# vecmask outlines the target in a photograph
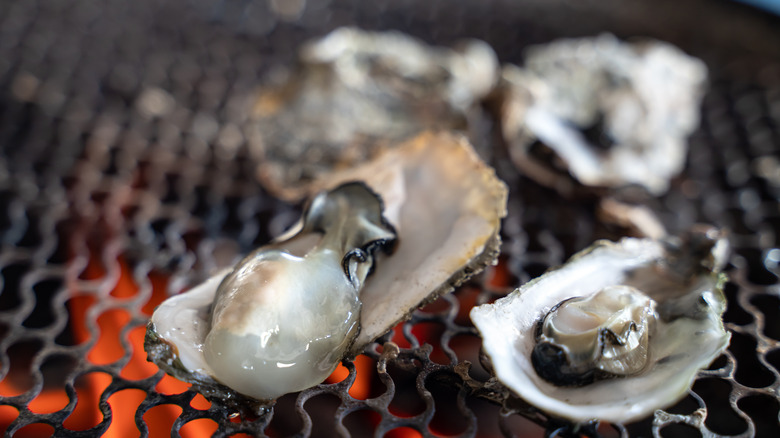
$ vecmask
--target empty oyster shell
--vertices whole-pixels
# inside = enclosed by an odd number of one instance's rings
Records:
[[[509,145],[512,159],[521,170],[539,182],[565,192],[573,190],[566,176],[554,167],[556,159],[543,156],[537,142],[546,146],[575,179],[586,186],[606,187],[641,186],[654,195],[666,193],[671,179],[683,169],[687,152],[686,138],[699,124],[699,107],[707,74],[705,64],[670,45],[655,40],[632,44],[621,42],[612,35],[605,34],[595,38],[562,40],[528,49],[524,67],[508,66],[504,68],[498,93],[501,97],[500,112],[503,136]]]
[[[358,167],[322,177],[306,189],[312,193],[332,193],[345,183],[359,181],[381,197],[384,202],[384,217],[398,236],[393,256],[384,257],[375,264],[345,266],[360,280],[366,278],[360,290],[360,331],[347,351],[338,356],[331,356],[333,367],[341,357],[351,358],[363,351],[368,344],[391,329],[418,307],[453,289],[457,285],[495,260],[498,254],[500,220],[506,213],[507,190],[494,171],[480,160],[463,137],[447,134],[424,134],[415,139],[385,152],[375,160]],[[246,391],[245,385],[230,389],[218,382],[229,380],[216,375],[203,356],[204,340],[214,324],[209,317],[209,310],[228,271],[223,271],[190,291],[167,300],[155,312],[148,326],[145,346],[150,360],[175,377],[192,383],[205,395],[222,399],[238,408],[254,402],[241,394],[267,399],[274,396]],[[305,219],[271,246],[299,256],[318,242],[328,240],[309,224],[317,222]],[[367,222],[364,215],[345,221],[360,224],[357,243],[388,242],[387,230],[373,213]],[[257,308],[258,319],[265,319],[263,307],[249,299],[245,304]],[[344,321],[341,331],[350,332],[348,318],[339,312]],[[305,383],[310,386],[324,379],[327,372]],[[276,391],[289,392],[302,388],[286,387]],[[315,266],[314,279],[321,275],[320,268]],[[316,211],[316,197],[308,211]],[[365,278],[365,271],[373,266],[373,273]]]
[[[619,423],[635,420],[674,403],[685,395],[698,371],[707,366],[727,347],[730,337],[720,320],[726,304],[722,291],[724,277],[719,272],[725,260],[724,241],[719,232],[711,230],[692,233],[684,240],[664,242],[648,239],[625,238],[616,243],[601,241],[574,256],[564,265],[537,278],[496,302],[473,308],[470,316],[483,338],[483,347],[499,380],[525,401],[552,415],[579,422],[595,419]]]
[[[295,70],[283,73],[261,88],[255,106],[251,146],[260,159],[258,176],[262,184],[276,195],[289,200],[301,200],[301,188],[322,173],[353,166],[375,156],[381,148],[409,139],[425,130],[436,129],[465,131],[474,104],[491,90],[498,77],[498,63],[495,53],[485,42],[468,39],[454,49],[433,47],[400,32],[370,32],[352,28],[340,28],[321,38],[305,44],[299,51],[299,64]]]

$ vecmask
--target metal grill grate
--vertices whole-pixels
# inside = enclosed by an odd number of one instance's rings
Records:
[[[618,436],[779,436],[780,390],[780,207],[780,20],[736,4],[703,0],[639,2],[473,1],[390,2],[225,0],[221,1],[9,1],[0,2],[0,274],[0,421],[9,435],[93,436],[135,425],[143,436],[164,426],[173,436],[206,430],[222,437],[241,432],[253,435],[374,436],[403,436],[408,427],[423,435]],[[461,35],[481,38],[493,45],[503,61],[520,62],[522,47],[561,36],[589,35],[607,29],[621,36],[647,35],[670,41],[708,62],[713,80],[703,105],[702,126],[692,138],[688,168],[665,198],[648,201],[673,233],[700,221],[730,228],[735,251],[729,270],[727,325],[733,334],[731,347],[710,369],[702,372],[687,399],[652,418],[632,425],[590,425],[578,431],[548,419],[514,399],[499,407],[504,390],[490,381],[479,359],[479,340],[466,315],[471,306],[499,297],[601,237],[617,238],[618,232],[597,222],[595,198],[564,199],[518,175],[488,135],[484,140],[492,163],[511,189],[509,214],[504,223],[501,264],[425,308],[385,337],[401,347],[377,344],[340,372],[344,380],[283,397],[274,408],[257,418],[237,417],[217,402],[209,404],[145,363],[140,341],[150,309],[165,296],[182,290],[282,231],[297,217],[298,208],[269,197],[254,181],[254,159],[245,146],[246,100],[263,73],[278,63],[290,62],[300,41],[347,23],[378,29],[400,28],[433,43],[447,44]]]

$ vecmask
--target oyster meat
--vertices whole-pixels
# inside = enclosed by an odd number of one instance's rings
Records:
[[[176,346],[181,366],[196,371],[255,399],[273,399],[285,393],[306,388],[322,381],[331,373],[354,340],[359,330],[360,301],[358,294],[374,264],[376,249],[389,249],[395,242],[395,232],[382,216],[382,201],[362,183],[347,183],[315,196],[304,213],[303,226],[294,236],[262,247],[251,253],[218,280],[211,280],[191,292],[167,300],[155,311],[149,327],[156,337]],[[203,288],[214,289],[209,299],[200,301],[205,307],[195,308],[202,313],[194,316],[203,322],[197,333],[181,330],[177,315],[186,305],[191,295],[200,296]],[[196,354],[190,354],[182,347],[188,340],[197,344]],[[197,340],[187,339],[194,334],[199,335]]]
[[[519,397],[549,414],[577,422],[585,422],[595,419],[621,423],[639,419],[676,402],[685,395],[699,370],[707,366],[728,346],[730,335],[724,328],[721,317],[726,307],[722,289],[725,279],[720,270],[725,262],[726,242],[721,233],[711,228],[693,230],[682,238],[663,240],[625,238],[616,243],[601,241],[574,256],[564,265],[541,276],[496,302],[473,308],[470,316],[483,338],[483,347],[499,380]]]
[[[455,48],[433,47],[401,32],[372,32],[351,28],[340,28],[321,38],[308,42],[299,51],[299,62],[295,69],[271,75],[268,83],[261,87],[254,109],[253,133],[250,138],[251,147],[259,159],[258,176],[262,184],[276,195],[289,200],[298,200],[302,194],[300,187],[309,183],[323,172],[350,167],[374,157],[380,149],[411,138],[425,130],[435,129],[464,131],[478,101],[491,90],[498,77],[498,62],[495,54],[487,43],[475,40],[464,41]]]
[[[504,67],[499,88],[502,131],[515,165],[540,183],[565,191],[571,191],[569,179],[554,166],[559,161],[577,181],[586,186],[606,187],[641,186],[654,196],[667,192],[671,179],[683,169],[687,152],[687,138],[699,124],[699,108],[707,75],[704,63],[687,55],[672,45],[657,41],[625,43],[611,35],[606,34],[593,38],[561,40],[529,49],[523,68],[511,65]],[[546,157],[551,150],[554,158]]]
[[[549,311],[537,326],[536,343],[531,358],[534,368],[541,377],[554,384],[579,386],[613,376],[628,376],[640,371],[647,365],[649,336],[657,317],[653,300],[637,289],[626,285],[614,285],[605,288],[590,296],[566,299]]]
[[[356,168],[325,175],[305,188],[314,197],[300,222],[273,243],[249,255],[235,269],[222,271],[190,291],[168,299],[156,310],[148,326],[145,346],[149,359],[173,376],[191,383],[206,396],[220,399],[239,409],[256,400],[270,400],[282,394],[315,385],[325,379],[341,359],[354,357],[420,306],[453,289],[457,285],[495,260],[498,254],[500,220],[506,213],[507,188],[496,177],[494,171],[480,160],[463,136],[425,133]],[[233,341],[239,347],[227,354],[220,350]],[[310,322],[311,329],[299,330],[300,319]],[[393,254],[386,257],[381,250],[393,245]],[[299,381],[297,373],[312,373]],[[287,314],[279,310],[280,306],[292,312]]]

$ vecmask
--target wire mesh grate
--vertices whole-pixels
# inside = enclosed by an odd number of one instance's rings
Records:
[[[478,436],[778,436],[780,373],[780,208],[780,64],[778,19],[741,6],[718,1],[640,2],[618,6],[616,2],[461,2],[239,1],[11,1],[0,2],[0,280],[0,421],[8,435],[93,436],[137,427],[143,437],[165,428],[172,436],[248,434],[262,436]],[[617,238],[620,232],[598,222],[596,198],[565,199],[517,174],[490,137],[483,139],[493,164],[510,189],[509,214],[504,222],[501,263],[416,313],[322,385],[281,398],[273,408],[257,416],[240,416],[217,401],[209,402],[145,361],[143,327],[155,305],[279,234],[296,219],[301,209],[270,197],[255,181],[256,159],[246,144],[246,97],[273,66],[291,62],[300,41],[348,23],[374,29],[399,28],[433,43],[448,44],[461,35],[488,40],[503,61],[520,62],[523,47],[562,36],[587,35],[608,29],[623,37],[648,35],[674,42],[709,64],[712,80],[703,104],[701,128],[691,137],[688,166],[667,196],[647,201],[673,233],[701,221],[729,228],[734,251],[729,268],[727,326],[733,335],[731,346],[708,370],[702,371],[687,398],[647,420],[627,425],[590,424],[575,430],[508,396],[480,361],[480,340],[466,313],[473,306],[501,296],[601,237]],[[719,36],[728,18],[733,34]]]

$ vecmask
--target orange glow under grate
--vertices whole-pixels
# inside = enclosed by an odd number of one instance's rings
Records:
[[[95,318],[100,333],[85,358],[94,365],[110,365],[123,358],[126,353],[121,341],[123,329],[131,352],[128,362],[120,371],[119,377],[131,381],[149,378],[158,372],[158,367],[147,360],[143,346],[145,325],[127,326],[132,320],[130,313],[121,307],[103,311]],[[77,378],[74,383],[77,395],[77,403],[72,413],[64,422],[65,427],[74,431],[89,430],[104,421],[99,405],[101,395],[112,382],[111,375],[101,372],[91,372]],[[112,393],[107,399],[111,412],[111,420],[104,437],[133,437],[141,435],[135,423],[135,413],[147,394],[141,389],[125,389]],[[79,291],[75,281],[71,288],[71,298],[67,301],[70,315],[70,331],[76,346],[92,341],[92,335],[87,323],[97,300],[92,294]],[[182,412],[182,407],[171,404],[162,404],[149,409],[142,417],[148,428],[150,437],[170,437],[173,424]],[[355,358],[356,378],[348,393],[355,399],[364,400],[372,397],[372,384],[377,379],[376,362],[363,354]],[[68,406],[69,399],[63,388],[45,388],[42,392],[28,404],[29,409],[36,413],[54,413]],[[421,344],[427,343],[433,346],[431,360],[445,365],[449,360],[438,343],[443,327],[434,323],[418,323],[413,326],[412,333]],[[120,257],[117,261],[119,273],[115,286],[109,294],[116,299],[131,300],[140,293],[128,263]],[[150,298],[142,308],[142,313],[148,317],[167,296],[166,292],[168,277],[152,272],[148,277],[153,289]],[[206,418],[189,421],[180,428],[181,437],[194,437],[209,436],[217,430],[217,423]],[[172,395],[186,392],[191,385],[164,374],[154,389],[162,394]],[[107,270],[94,259],[89,262],[78,279],[86,281],[100,280],[107,275]],[[462,302],[457,320],[468,321],[468,311],[474,304],[478,291],[471,292],[466,288],[458,295]],[[52,433],[51,425],[35,424],[22,428],[14,436],[20,438],[44,436]],[[489,271],[489,282],[498,289],[509,283],[506,268],[503,263]],[[23,393],[30,388],[18,387],[10,377],[0,382],[0,394],[8,396]],[[0,406],[0,430],[5,429],[18,415],[17,409],[7,406]],[[386,433],[387,438],[415,438],[423,435],[413,429],[401,427]],[[324,383],[337,383],[348,377],[348,370],[340,364]],[[410,348],[410,343],[402,334],[402,322],[395,328],[392,340],[402,348]],[[193,408],[206,411],[212,404],[198,394],[190,403]],[[407,412],[401,407],[395,415],[399,417],[414,416],[416,412]],[[380,417],[369,415],[369,421],[375,428],[379,423]],[[437,301],[422,310],[433,312],[437,311]],[[276,437],[272,426],[264,432]],[[430,432],[439,437],[434,429]]]
[[[77,396],[77,402],[74,410],[64,423],[65,428],[76,431],[83,431],[95,427],[103,421],[103,416],[99,408],[100,397],[113,380],[108,373],[90,372],[77,378],[74,384]],[[125,355],[125,349],[120,341],[123,331],[131,320],[129,312],[123,309],[108,309],[96,317],[99,334],[85,358],[94,365],[106,365],[114,363]],[[124,389],[111,394],[107,399],[111,410],[111,422],[104,436],[121,438],[141,436],[134,419],[135,412],[147,395],[144,391],[137,389]],[[158,372],[158,367],[147,361],[143,346],[145,325],[138,325],[128,330],[127,339],[131,349],[131,354],[128,362],[119,373],[120,377],[129,380],[138,380],[148,378]],[[91,340],[92,335],[87,324],[91,307],[95,305],[96,298],[73,287],[68,305],[70,316],[70,331],[76,345],[81,345]],[[169,437],[173,423],[183,410],[180,406],[166,404],[151,408],[143,416],[151,437]],[[50,413],[59,411],[67,406],[69,399],[64,388],[45,388],[42,392],[28,404],[28,408],[34,413]],[[132,273],[127,263],[120,258],[118,262],[120,273],[118,280],[110,295],[120,299],[130,299],[138,295],[139,289],[132,279]],[[141,310],[145,315],[150,316],[155,307],[165,300],[167,277],[157,274],[150,274],[149,279],[152,285],[151,297]],[[181,437],[199,437],[211,435],[218,427],[214,421],[191,421],[181,429]],[[156,391],[165,394],[178,394],[188,390],[191,385],[166,375],[156,385]],[[30,425],[19,430],[14,436],[20,438],[32,438],[52,434],[50,425]],[[80,280],[99,280],[107,274],[105,270],[96,260],[90,260],[81,276]],[[0,430],[5,430],[18,415],[18,410],[3,405],[0,409]],[[0,395],[18,395],[30,388],[18,388],[13,378],[6,378],[0,384]],[[194,408],[204,410],[210,408],[210,403],[199,394],[190,402]]]

